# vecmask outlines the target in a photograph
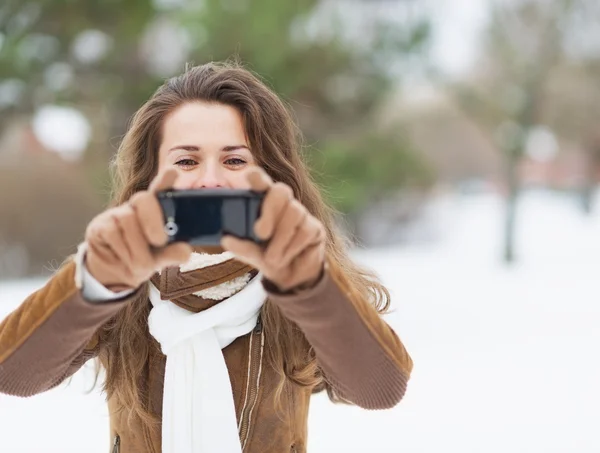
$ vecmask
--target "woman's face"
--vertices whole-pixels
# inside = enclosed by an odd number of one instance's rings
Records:
[[[178,107],[165,118],[162,131],[162,141],[159,148],[159,172],[169,167],[177,168],[179,176],[173,188],[177,189],[226,188],[247,189],[248,185],[244,177],[245,170],[256,165],[249,147],[240,113],[233,107],[217,103],[189,102]]]

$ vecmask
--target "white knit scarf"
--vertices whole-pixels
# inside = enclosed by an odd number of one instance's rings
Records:
[[[260,309],[267,297],[258,274],[249,284],[250,276],[243,276],[217,286],[196,294],[206,298],[227,299],[210,308],[199,313],[193,313],[169,301],[162,301],[159,290],[152,284],[150,290],[150,299],[153,306],[148,319],[150,332],[160,344],[162,351],[167,357],[164,385],[162,423],[162,453],[242,453],[231,385],[222,350],[237,338],[250,332],[256,325]],[[189,271],[217,264],[233,257],[229,253],[218,255],[194,254],[190,261],[179,268],[183,271]]]

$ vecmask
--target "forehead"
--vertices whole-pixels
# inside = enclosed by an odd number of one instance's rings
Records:
[[[189,102],[178,107],[167,115],[162,126],[162,132],[163,142],[168,142],[181,140],[210,141],[228,141],[232,140],[245,141],[246,135],[241,114],[236,108],[224,104],[200,102]]]

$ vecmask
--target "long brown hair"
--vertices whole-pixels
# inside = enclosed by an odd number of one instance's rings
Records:
[[[347,254],[347,242],[334,226],[334,212],[326,205],[302,158],[300,134],[286,106],[260,79],[236,63],[211,63],[188,69],[184,74],[167,80],[134,115],[114,161],[114,184],[113,205],[124,203],[136,192],[147,188],[158,168],[158,151],[161,140],[161,129],[165,116],[184,103],[201,101],[233,106],[241,113],[252,153],[257,163],[276,181],[280,181],[290,186],[298,200],[317,218],[323,223],[327,231],[327,256],[330,274],[342,288],[346,289],[351,300],[368,298],[380,313],[386,311],[389,305],[389,293],[372,274],[356,265]],[[109,398],[115,397],[127,412],[130,423],[136,419],[147,426],[156,425],[157,419],[145,408],[147,395],[140,378],[143,374],[152,345],[147,322],[150,306],[146,291],[125,307],[100,332],[102,348],[100,359],[106,370],[105,390]],[[281,314],[278,308],[267,301],[261,312],[267,344],[267,357],[280,376],[277,401],[287,378],[300,385],[326,389],[333,401],[340,401],[319,371],[314,354],[299,328]]]

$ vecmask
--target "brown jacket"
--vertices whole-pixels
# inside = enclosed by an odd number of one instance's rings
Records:
[[[296,295],[282,295],[269,292],[269,299],[278,305],[283,313],[300,327],[314,350],[320,367],[339,395],[359,406],[368,409],[384,409],[396,405],[403,397],[412,367],[412,361],[399,339],[367,301],[351,302],[326,273],[315,288]],[[75,265],[69,262],[44,287],[34,293],[0,324],[0,392],[25,397],[41,393],[58,385],[74,373],[90,358],[96,357],[101,346],[94,338],[97,330],[120,310],[131,298],[109,303],[93,304],[83,299],[74,281]],[[281,411],[274,410],[274,390],[278,377],[277,372],[268,366],[264,356],[266,338],[259,322],[253,332],[236,340],[223,350],[231,381],[244,452],[259,453],[306,452],[309,399],[314,389],[286,382]],[[160,453],[160,433],[152,434],[139,427],[130,428],[117,409],[119,401],[109,400],[111,436],[111,453]],[[158,352],[149,357],[147,380],[150,410],[161,415],[165,356]]]

